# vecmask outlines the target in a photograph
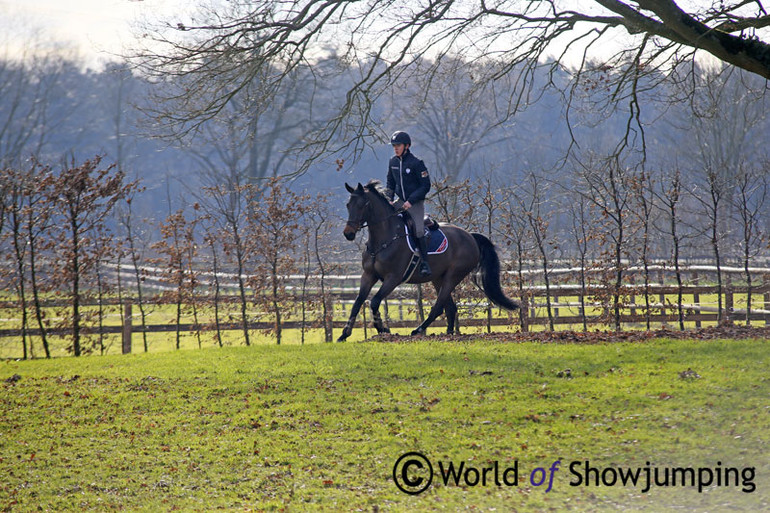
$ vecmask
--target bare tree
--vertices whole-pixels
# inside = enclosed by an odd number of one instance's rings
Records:
[[[684,313],[682,292],[683,288],[683,283],[681,267],[681,257],[683,236],[681,226],[681,214],[682,196],[685,191],[682,185],[680,169],[676,168],[670,176],[663,177],[655,189],[655,197],[657,201],[653,203],[662,212],[664,217],[661,221],[662,226],[658,226],[657,230],[671,239],[671,260],[673,264],[677,286],[677,308],[679,328],[684,332]]]
[[[313,229],[312,233],[311,244],[316,267],[320,276],[320,297],[322,322],[325,342],[333,342],[333,307],[327,284],[328,276],[336,265],[326,261],[331,249],[328,243],[331,233],[334,228],[331,222],[332,217],[328,197],[319,195],[310,206],[308,214]]]
[[[183,148],[192,154],[212,179],[231,180],[234,175],[238,175],[242,183],[256,182],[262,179],[278,175],[285,166],[291,155],[286,149],[298,145],[310,127],[310,114],[313,110],[312,102],[315,92],[308,78],[309,72],[305,67],[294,71],[280,87],[280,92],[267,101],[252,91],[245,91],[233,97],[223,110],[201,125],[194,138],[183,138],[181,143]]]
[[[140,320],[142,329],[143,350],[148,353],[149,347],[146,326],[150,308],[145,295],[145,280],[147,272],[143,267],[145,257],[144,252],[149,246],[148,231],[138,224],[135,218],[133,203],[136,195],[144,191],[144,187],[139,187],[128,192],[118,206],[116,215],[123,232],[126,248],[132,271],[136,293],[136,299],[140,314]]]
[[[546,64],[552,71],[568,65],[579,83],[597,69],[612,69],[611,101],[628,106],[629,125],[641,126],[637,98],[646,74],[685,61],[693,62],[701,52],[762,77],[770,79],[770,44],[766,41],[770,18],[760,2],[706,3],[683,10],[672,0],[595,0],[565,7],[557,0],[540,1],[502,0],[494,3],[430,0],[417,6],[390,0],[373,0],[369,2],[313,0],[260,0],[202,5],[192,17],[174,19],[155,27],[142,27],[150,44],[134,53],[134,62],[146,73],[178,85],[165,96],[169,101],[157,118],[173,133],[189,132],[218,113],[241,92],[258,84],[253,93],[269,102],[295,69],[313,62],[324,50],[357,67],[356,78],[347,84],[345,98],[317,129],[311,130],[299,145],[312,157],[345,150],[359,155],[367,142],[382,136],[377,119],[376,100],[395,85],[426,76],[413,64],[429,55],[436,70],[446,61],[462,54],[468,61],[483,59],[492,64],[473,79],[482,86],[512,73],[513,79],[503,120],[532,99],[535,71],[550,56],[557,56]],[[577,88],[566,84],[567,105]],[[312,158],[301,164],[301,170],[310,167]],[[619,137],[628,139],[629,131]]]
[[[211,258],[211,272],[212,276],[211,287],[213,290],[213,296],[212,300],[214,311],[214,319],[215,339],[220,348],[223,345],[220,307],[221,309],[221,285],[219,275],[221,269],[220,263],[218,235],[216,232],[214,225],[207,223],[205,229],[204,242],[209,250]],[[208,221],[209,217],[204,215],[203,221]]]
[[[521,329],[525,332],[529,331],[529,322],[530,296],[524,285],[528,284],[524,276],[525,263],[534,257],[535,245],[531,240],[528,220],[520,200],[521,193],[517,187],[509,187],[502,192],[506,200],[501,202],[503,221],[501,225],[499,235],[508,247],[511,248],[518,292],[522,302],[522,306],[519,310]]]
[[[293,303],[286,293],[286,276],[297,273],[297,260],[299,255],[294,251],[300,239],[299,226],[300,219],[308,212],[309,198],[305,195],[295,193],[277,179],[269,179],[264,190],[250,199],[249,236],[253,238],[253,253],[256,265],[252,277],[256,290],[266,291],[266,294],[259,293],[255,296],[257,301],[267,304],[274,317],[274,333],[278,344],[282,343],[283,321],[286,311],[291,311]]]
[[[104,274],[105,264],[113,260],[121,251],[119,244],[113,243],[114,236],[105,225],[96,226],[92,239],[93,253],[95,261],[94,265],[93,274],[88,287],[96,294],[97,306],[97,311],[96,315],[97,319],[98,343],[100,354],[103,355],[108,348],[105,344],[106,336],[104,328],[104,322],[106,318],[105,300],[107,295],[111,293],[113,289],[112,283],[107,280]]]
[[[50,201],[56,206],[59,213],[57,223],[53,223],[58,229],[56,236],[56,255],[52,276],[55,283],[63,287],[69,300],[70,314],[72,325],[72,351],[75,356],[80,356],[83,350],[81,339],[83,324],[83,315],[81,305],[88,277],[93,273],[100,260],[93,242],[97,232],[105,226],[107,216],[112,210],[116,202],[135,186],[133,182],[126,184],[122,173],[114,171],[114,166],[101,167],[101,158],[97,157],[77,166],[73,163],[63,168],[50,190]]]
[[[650,280],[650,266],[651,254],[653,250],[652,246],[651,231],[653,226],[654,198],[653,182],[650,175],[644,168],[630,178],[631,200],[633,206],[631,210],[639,230],[637,241],[640,249],[639,254],[643,270],[645,313],[646,330],[651,329]]]
[[[100,98],[103,102],[105,111],[108,113],[112,131],[110,142],[114,144],[110,152],[118,171],[128,174],[131,166],[130,156],[132,139],[129,135],[129,131],[132,127],[129,115],[134,107],[136,93],[135,91],[138,81],[132,74],[130,68],[124,63],[110,63],[99,77],[107,83],[107,89],[106,94]]]
[[[768,107],[765,92],[767,84],[753,76],[724,67],[714,70],[706,70],[693,79],[696,89],[690,100],[691,112],[688,135],[684,142],[693,156],[694,173],[716,173],[714,179],[722,183],[731,183],[746,163],[757,163],[766,153],[766,138],[762,128],[767,118]],[[727,189],[725,198],[729,203],[731,191]]]
[[[590,217],[590,212],[586,198],[580,194],[573,194],[569,196],[574,198],[569,207],[571,221],[570,232],[574,240],[574,244],[577,251],[577,261],[579,268],[578,272],[580,289],[580,313],[583,331],[587,331],[588,327],[587,322],[586,306],[587,288],[587,270],[589,250],[589,246],[592,240],[596,236],[593,229],[593,222]]]
[[[50,243],[50,220],[54,214],[51,203],[46,199],[50,197],[50,189],[55,181],[49,167],[40,167],[37,163],[33,171],[34,180],[27,184],[28,188],[26,192],[26,237],[28,245],[29,261],[29,275],[31,290],[33,297],[35,314],[46,358],[50,358],[50,350],[47,329],[47,321],[40,295],[49,287],[38,277],[38,271],[41,265],[40,257],[46,249],[46,245]]]
[[[198,320],[198,300],[196,294],[199,272],[194,267],[194,262],[197,255],[196,228],[199,218],[188,220],[182,209],[168,215],[160,227],[162,239],[153,244],[153,248],[158,251],[162,256],[155,261],[163,266],[163,279],[173,287],[169,295],[174,303],[176,310],[176,349],[180,349],[182,317],[188,310],[192,313],[199,349],[201,345],[200,326]]]
[[[240,317],[240,321],[245,344],[250,346],[249,323],[247,312],[248,304],[246,276],[246,269],[252,248],[252,243],[246,235],[248,223],[247,214],[247,198],[253,194],[254,185],[240,185],[237,174],[232,181],[204,188],[204,194],[200,201],[201,207],[212,224],[211,230],[216,231],[225,259],[233,264],[238,286]]]
[[[27,359],[33,354],[28,332],[27,273],[27,241],[25,235],[24,221],[26,216],[23,211],[25,204],[25,193],[29,187],[28,181],[32,178],[26,173],[9,171],[9,178],[8,202],[7,213],[9,224],[9,236],[11,240],[15,270],[14,282],[19,301],[19,309],[21,316],[21,338],[23,358]]]
[[[23,353],[25,357],[35,355],[31,337],[29,340],[29,355],[27,351],[27,337],[29,325],[28,314],[28,292],[31,292],[35,316],[40,332],[41,341],[46,357],[50,357],[46,319],[40,296],[42,286],[38,274],[40,263],[40,255],[45,249],[51,214],[51,206],[46,200],[52,178],[48,169],[33,162],[27,170],[4,169],[0,173],[0,239],[0,246],[10,259],[2,264],[8,267],[7,272],[11,269],[20,304]],[[10,229],[7,233],[2,232],[5,225]]]
[[[718,312],[717,318],[719,323],[730,319],[730,311],[725,318],[723,304],[723,294],[724,290],[723,281],[723,241],[728,237],[727,226],[724,218],[727,214],[725,207],[729,199],[731,184],[727,182],[724,174],[715,168],[708,168],[703,171],[702,181],[692,185],[692,196],[697,200],[708,223],[705,231],[714,259],[716,269]]]
[[[737,219],[740,232],[740,242],[741,258],[747,283],[747,293],[745,323],[750,326],[751,319],[753,286],[753,274],[751,268],[752,259],[761,252],[761,245],[766,239],[761,227],[761,220],[763,216],[768,194],[768,188],[767,163],[764,168],[744,167],[740,170],[735,187],[735,194],[733,200],[733,212]]]
[[[599,160],[590,159],[585,163],[578,161],[579,183],[575,185],[597,212],[597,220],[603,227],[598,240],[603,247],[603,259],[607,261],[608,282],[614,319],[614,328],[620,331],[621,301],[625,268],[624,261],[627,252],[631,194],[629,183],[629,170],[615,156]]]
[[[11,169],[0,168],[0,237],[3,235],[6,224],[6,219],[7,213],[10,207],[11,199],[11,191],[13,183]]]
[[[737,175],[764,152],[765,140],[756,130],[766,118],[765,99],[761,84],[752,84],[750,79],[729,68],[723,68],[703,75],[694,80],[697,90],[692,99],[692,144],[694,151],[694,168],[691,172],[693,195],[700,205],[709,223],[705,230],[715,259],[718,295],[719,321],[723,321],[723,275],[724,245],[732,236],[728,222],[730,205],[734,204],[733,197]]]
[[[66,65],[63,61],[48,57],[31,57],[23,61],[8,59],[0,60],[0,137],[0,166],[21,166],[23,161],[30,156],[38,156],[60,121],[59,116],[51,114],[51,104],[54,98],[58,79]]]
[[[550,218],[552,214],[548,212],[548,207],[547,203],[548,191],[543,179],[531,171],[527,177],[527,184],[520,199],[522,210],[527,220],[532,238],[538,251],[541,264],[546,296],[546,308],[550,331],[554,331],[554,320],[551,293],[551,279],[549,267],[550,244],[549,235]]]
[[[449,223],[467,223],[467,220],[472,218],[473,213],[462,199],[469,197],[471,188],[469,179],[465,179],[460,182],[450,182],[449,177],[444,177],[435,181],[432,185],[432,191],[430,197],[431,204],[435,206],[441,219]]]
[[[467,214],[464,223],[470,230],[477,231],[492,239],[496,230],[496,222],[501,202],[500,191],[494,182],[492,173],[488,173],[478,178],[475,185],[467,188],[463,187],[459,189]],[[493,304],[488,301],[485,309],[487,324],[486,323],[487,332],[491,332],[492,322]]]
[[[500,112],[503,108],[496,105],[498,91],[508,85],[508,80],[500,79],[503,83],[477,84],[473,77],[484,72],[484,63],[467,63],[459,58],[447,60],[435,67],[429,62],[417,62],[416,68],[427,68],[423,80],[416,82],[409,80],[402,84],[396,84],[397,96],[393,103],[398,113],[398,124],[413,125],[420,130],[422,145],[432,154],[436,169],[434,176],[443,178],[449,184],[455,183],[463,172],[468,173],[481,170],[468,167],[472,155],[482,153],[484,149],[505,139],[505,131],[494,131],[499,126]],[[493,139],[489,137],[493,132],[500,136]]]

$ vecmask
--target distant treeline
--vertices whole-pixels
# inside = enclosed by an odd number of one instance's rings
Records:
[[[26,62],[0,61],[0,168],[23,169],[31,159],[53,167],[98,156],[132,180],[140,180],[146,190],[135,198],[132,211],[139,218],[157,221],[195,201],[188,199],[205,187],[237,183],[254,183],[269,177],[291,175],[311,158],[310,171],[293,179],[298,189],[340,197],[344,179],[365,182],[372,178],[382,178],[390,151],[386,136],[398,128],[412,133],[415,153],[425,160],[433,178],[454,187],[466,180],[476,184],[493,175],[501,185],[524,183],[532,172],[554,183],[572,183],[586,161],[610,155],[625,157],[622,166],[647,169],[649,174],[671,174],[678,168],[686,188],[703,187],[704,175],[711,172],[728,182],[746,170],[761,168],[767,156],[766,134],[770,132],[763,82],[735,73],[689,70],[687,76],[697,82],[696,93],[675,103],[677,84],[661,73],[649,72],[628,107],[608,107],[610,69],[570,96],[570,121],[565,120],[564,91],[574,79],[568,69],[551,66],[531,70],[533,89],[510,119],[506,108],[516,75],[514,71],[491,87],[480,87],[474,82],[473,63],[451,66],[430,77],[430,88],[414,80],[399,85],[397,93],[371,99],[381,130],[350,144],[357,158],[342,154],[319,158],[307,134],[326,122],[359,72],[354,65],[331,55],[310,67],[298,66],[273,95],[270,105],[256,101],[246,91],[232,100],[220,114],[183,134],[166,132],[159,90],[175,80],[151,81],[131,71],[126,63],[116,62],[98,71],[84,70],[74,63],[54,56]],[[556,217],[560,230],[568,229],[569,219]],[[572,201],[555,188],[549,193],[563,195],[562,208]],[[325,80],[327,68],[335,80]],[[259,92],[259,82],[249,86]]]

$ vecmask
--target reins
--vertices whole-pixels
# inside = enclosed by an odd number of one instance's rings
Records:
[[[406,237],[406,234],[398,234],[391,239],[381,244],[379,248],[375,250],[371,249],[367,241],[367,251],[373,258],[382,251],[388,248],[391,244],[400,239]]]
[[[357,227],[354,227],[357,232],[365,228],[370,228],[374,226],[377,226],[388,221],[393,217],[397,217],[404,211],[400,209],[396,209],[393,213],[389,214],[383,218],[374,222],[364,222],[366,221],[359,222]],[[393,243],[402,238],[406,238],[406,234],[396,234],[393,238],[381,244],[375,251],[370,246],[368,241],[366,246],[367,252],[374,258],[378,254],[388,248]],[[367,209],[371,204],[367,199]]]
[[[361,230],[372,226],[376,226],[383,223],[387,221],[392,217],[396,217],[400,215],[405,210],[397,209],[392,213],[386,216],[382,219],[373,223],[369,222],[361,221],[354,227],[357,232]],[[371,203],[368,199],[366,205],[367,209],[371,204]]]

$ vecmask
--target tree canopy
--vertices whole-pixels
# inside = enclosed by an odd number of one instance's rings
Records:
[[[533,91],[544,85],[534,83],[537,67],[569,67],[575,79],[569,84],[545,84],[563,88],[568,107],[580,83],[590,83],[592,73],[605,73],[611,77],[607,96],[614,105],[630,106],[629,117],[633,122],[637,94],[647,74],[668,70],[704,55],[768,79],[770,75],[770,18],[760,0],[716,1],[712,3],[681,2],[685,7],[671,0],[584,0],[580,1],[468,0],[369,0],[248,0],[201,5],[193,14],[146,30],[148,45],[133,55],[134,62],[146,73],[164,81],[155,115],[165,130],[175,135],[190,133],[223,110],[237,95],[249,97],[257,110],[267,108],[281,85],[300,67],[313,67],[327,56],[355,66],[338,79],[326,68],[313,77],[337,83],[346,92],[334,109],[328,111],[297,148],[312,156],[347,150],[360,151],[366,141],[381,139],[385,132],[378,122],[373,105],[382,94],[399,94],[394,88],[405,81],[420,81],[427,97],[433,75],[445,70],[444,60],[485,63],[472,69],[474,83],[485,88],[505,77],[510,100],[498,117],[502,121],[532,101]]]

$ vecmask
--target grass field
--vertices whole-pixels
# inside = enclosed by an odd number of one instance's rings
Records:
[[[770,376],[766,363],[770,344],[767,340],[673,341],[587,345],[508,343],[487,340],[446,342],[427,338],[392,342],[236,347],[118,356],[0,362],[0,511],[83,510],[173,511],[248,510],[402,511],[406,510],[563,511],[627,510],[632,511],[757,511],[770,509]],[[397,458],[410,451],[422,452],[435,469],[431,486],[421,495],[408,495],[397,488],[392,474]],[[673,468],[689,468],[702,482],[656,486],[608,484],[619,471],[663,472]],[[468,483],[442,482],[442,470],[463,463]],[[587,466],[598,470],[607,484],[575,485]],[[427,470],[413,466],[404,474],[411,480],[428,477]],[[496,463],[501,481],[504,469],[516,468],[499,487],[492,475]],[[703,484],[708,471],[730,482]],[[471,486],[477,476],[488,481]]]

